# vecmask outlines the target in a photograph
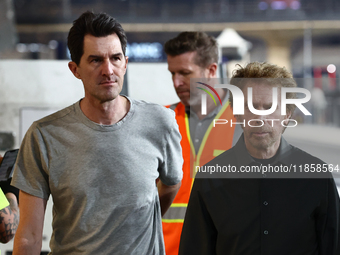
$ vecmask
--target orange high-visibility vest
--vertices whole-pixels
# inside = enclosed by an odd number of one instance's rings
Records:
[[[186,210],[187,207],[194,178],[192,178],[196,166],[202,166],[223,152],[231,148],[233,140],[235,125],[230,126],[230,119],[235,123],[236,121],[229,103],[225,104],[216,116],[215,119],[224,119],[228,120],[228,123],[223,125],[216,125],[213,128],[213,122],[211,123],[204,136],[198,152],[196,153],[190,137],[189,120],[185,110],[185,107],[180,101],[174,109],[179,130],[182,136],[181,145],[184,162],[183,167],[183,177],[181,186],[172,204],[169,209],[163,217],[162,222],[166,254],[169,255],[178,255],[179,244]]]

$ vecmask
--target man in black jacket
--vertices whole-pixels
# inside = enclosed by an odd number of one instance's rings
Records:
[[[304,254],[317,255],[339,255],[339,196],[333,179],[326,163],[287,143],[282,135],[291,118],[295,105],[287,105],[285,114],[281,114],[281,90],[285,87],[297,87],[289,71],[274,65],[254,62],[235,71],[230,83],[242,90],[246,102],[249,91],[252,87],[252,102],[245,105],[244,114],[235,116],[238,123],[242,125],[243,134],[235,146],[214,159],[204,166],[196,168],[197,172],[184,222],[179,255],[187,254],[270,255],[300,255]],[[233,97],[230,101],[235,107],[237,98]],[[277,94],[273,96],[273,87],[277,87]],[[287,98],[294,98],[294,93],[288,94]]]

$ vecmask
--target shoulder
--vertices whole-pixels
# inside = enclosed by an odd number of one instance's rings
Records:
[[[294,146],[290,145],[289,153],[285,153],[281,158],[280,161],[286,165],[293,166],[301,170],[293,173],[300,178],[332,178],[331,171],[326,171],[331,166],[325,162],[321,159],[302,150]]]
[[[161,112],[159,113],[166,112],[172,112],[167,106],[163,106],[155,103],[147,102],[143,100],[138,100],[130,98],[128,99],[134,104],[136,108],[147,110],[155,110],[157,112]]]
[[[178,106],[180,105],[180,102],[177,103],[169,105],[167,105],[164,107],[171,109],[171,110],[175,110],[177,107]]]
[[[234,147],[232,147],[232,148],[224,152],[218,156],[214,158],[208,162],[203,166],[196,168],[197,173],[196,174],[196,178],[200,179],[201,178],[203,179],[201,180],[208,179],[205,181],[209,183],[211,182],[215,182],[216,179],[221,178],[225,178],[227,173],[226,174],[225,170],[231,167],[238,166],[238,164],[236,154]],[[225,169],[222,171],[218,171],[218,169]]]
[[[64,126],[65,118],[70,115],[70,114],[75,113],[75,105],[78,103],[74,103],[76,104],[71,105],[47,116],[33,122],[28,131],[29,134],[29,132],[33,132],[38,129],[41,130],[48,129],[49,127],[61,125]],[[75,118],[69,118],[74,122]]]
[[[38,125],[44,125],[44,124],[52,122],[62,118],[68,115],[72,112],[74,111],[75,104],[69,106],[58,111],[40,119],[34,122]]]
[[[287,158],[288,158],[288,160],[295,164],[301,163],[316,164],[325,164],[325,162],[319,158],[310,154],[305,151],[304,151],[299,148],[292,145],[290,145],[291,147],[290,152]]]
[[[129,98],[134,107],[137,114],[141,114],[145,117],[150,121],[155,121],[159,123],[164,123],[171,124],[175,118],[175,114],[173,110],[170,109],[155,103],[152,103],[140,100],[133,99]]]
[[[235,148],[233,147],[228,150],[227,150],[216,157],[207,163],[206,165],[212,165],[221,164],[225,162],[226,162],[229,164],[237,165],[236,164],[236,155]]]

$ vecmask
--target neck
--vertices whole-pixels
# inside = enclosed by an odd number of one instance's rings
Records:
[[[201,105],[197,105],[199,106],[193,106],[192,109],[196,114],[197,116],[200,120],[204,118],[206,115],[202,115],[201,112]],[[214,110],[216,107],[213,101],[211,100],[207,100],[207,115]],[[216,91],[219,95],[222,101],[224,100],[225,96],[227,96],[227,95],[226,91],[221,88],[217,88]]]
[[[130,104],[127,98],[120,96],[118,96],[113,100],[105,102],[100,102],[96,100],[90,100],[87,98],[82,99],[80,103],[80,107],[85,116],[92,121],[99,124],[104,125],[112,125],[120,121],[126,115],[129,110]]]

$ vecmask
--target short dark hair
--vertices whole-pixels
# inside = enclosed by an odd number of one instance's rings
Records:
[[[281,87],[298,87],[292,75],[288,70],[283,67],[280,67],[276,65],[265,62],[252,62],[243,67],[237,64],[238,68],[232,72],[233,74],[229,83],[238,87],[242,90],[247,84],[251,78],[262,78],[260,79],[253,79],[252,82],[257,83],[261,83],[265,82],[267,84],[274,85],[278,85]],[[296,107],[294,104],[287,104],[287,111],[292,114]],[[287,93],[287,98],[289,99],[296,98],[296,93]],[[233,98],[231,94],[230,95],[229,100],[232,108],[233,106]]]
[[[210,36],[203,32],[187,32],[189,31],[180,33],[177,37],[169,40],[165,43],[164,48],[166,54],[171,56],[175,56],[180,55],[184,53],[191,52],[197,52],[195,59],[195,63],[199,66],[204,68],[208,66],[213,63],[218,63],[218,45],[216,40],[214,37]]]
[[[79,18],[74,21],[68,35],[68,47],[70,51],[72,61],[79,65],[82,56],[84,52],[84,39],[85,35],[89,34],[98,37],[103,37],[114,34],[117,34],[121,43],[123,53],[125,56],[127,42],[127,38],[125,32],[120,24],[114,18],[110,16],[105,13],[100,13],[96,14],[92,12],[88,11],[82,14]]]

